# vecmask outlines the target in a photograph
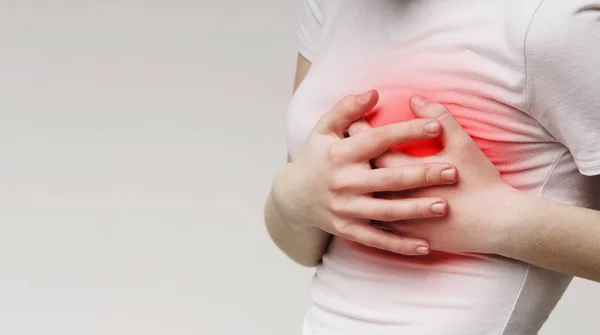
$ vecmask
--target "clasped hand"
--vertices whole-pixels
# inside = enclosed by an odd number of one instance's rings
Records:
[[[347,96],[320,118],[303,147],[293,160],[282,169],[275,179],[272,191],[274,204],[279,216],[288,224],[297,229],[318,228],[337,236],[376,248],[407,255],[427,254],[431,249],[452,252],[472,252],[493,253],[503,240],[503,225],[509,224],[507,208],[514,190],[503,182],[497,170],[443,106],[414,97],[411,105],[417,119],[370,128],[363,117],[378,103],[378,91],[369,91],[363,94]],[[412,157],[388,150],[395,145],[439,137],[444,147],[439,154],[422,158]]]
[[[373,163],[378,168],[386,168],[431,162],[452,163],[459,172],[459,180],[455,185],[443,187],[435,186],[413,190],[394,192],[381,192],[376,196],[386,199],[406,199],[435,196],[444,198],[448,202],[449,210],[445,217],[389,222],[382,222],[378,224],[403,236],[428,240],[432,250],[450,252],[501,253],[508,240],[509,225],[513,224],[515,214],[513,210],[517,205],[519,191],[511,187],[503,181],[497,169],[444,106],[430,101],[424,97],[416,95],[411,98],[410,107],[417,118],[435,119],[442,124],[442,133],[440,137],[443,147],[442,151],[438,154],[426,157],[415,157],[396,152],[389,151],[374,159]],[[359,121],[351,126],[349,130],[351,136],[357,136],[370,128],[367,122]]]

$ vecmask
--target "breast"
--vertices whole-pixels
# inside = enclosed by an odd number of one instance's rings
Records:
[[[290,107],[288,127],[289,132],[288,143],[294,150],[298,150],[319,117],[325,113],[344,95],[374,88],[380,92],[380,101],[368,118],[373,126],[415,118],[409,107],[409,99],[414,94],[422,94],[434,101],[444,104],[512,186],[526,190],[535,188],[535,184],[542,181],[539,177],[552,162],[550,157],[538,154],[558,145],[549,141],[543,129],[524,111],[527,105],[527,94],[525,90],[525,75],[517,70],[520,66],[516,59],[511,61],[507,58],[491,67],[483,52],[463,52],[455,50],[434,50],[425,44],[422,49],[412,50],[415,54],[398,53],[393,50],[376,53],[361,57],[353,56],[346,62],[331,67],[321,59],[308,75],[296,94]],[[401,150],[408,150],[417,155],[429,155],[439,151],[439,143],[428,141],[395,148]]]

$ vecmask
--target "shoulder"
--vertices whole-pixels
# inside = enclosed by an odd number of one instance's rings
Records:
[[[339,10],[339,5],[343,2],[340,0],[301,0],[301,6],[302,14],[308,15],[322,26],[326,24],[328,20],[335,16]]]
[[[600,173],[600,136],[596,133],[600,123],[600,66],[600,1],[564,0],[543,0],[532,20],[526,37],[525,48],[527,79],[528,112],[542,125],[551,136],[569,149],[582,173],[593,174]]]
[[[580,0],[542,0],[539,5],[530,22],[525,41],[525,51],[528,61],[532,61],[550,64],[562,63],[566,64],[596,59],[600,48],[600,1]],[[590,54],[593,50],[594,54]]]
[[[547,103],[571,101],[579,95],[588,94],[593,91],[595,96],[600,88],[600,30],[600,1],[578,0],[543,0],[540,4],[531,21],[525,41],[525,57],[528,82],[531,94],[530,98],[542,99]],[[589,95],[583,98],[590,99]]]
[[[300,9],[298,26],[299,52],[308,60],[312,62],[315,55],[319,52],[324,39],[331,24],[332,18],[337,15],[338,7],[340,0],[301,0],[301,5]]]

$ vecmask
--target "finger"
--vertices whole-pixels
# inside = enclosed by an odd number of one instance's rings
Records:
[[[437,137],[441,131],[441,125],[435,120],[430,120],[421,118],[372,128],[338,142],[330,148],[338,155],[354,161],[366,161],[379,156],[387,151],[395,145],[405,143]]]
[[[367,224],[354,224],[346,226],[348,227],[341,232],[340,231],[340,236],[352,241],[374,248],[404,255],[424,255],[429,254],[430,250],[429,245],[425,240],[414,238],[409,238],[397,235]]]
[[[443,133],[441,137],[441,140],[444,146],[456,144],[462,144],[466,140],[470,141],[471,139],[469,135],[452,115],[447,108],[440,104],[435,103],[420,95],[413,95],[410,100],[410,106],[414,114],[419,118],[436,119],[441,123],[443,129]]]
[[[389,151],[371,160],[375,168],[383,168],[398,167],[406,165],[410,165],[427,162],[427,161],[419,157],[415,157],[401,152],[393,151]]]
[[[344,208],[335,209],[337,214],[357,218],[386,222],[424,218],[428,218],[444,216],[448,210],[448,205],[444,200],[437,198],[418,198],[396,199],[392,200],[369,197],[361,197],[351,202]]]
[[[351,124],[363,117],[368,112],[374,108],[378,101],[379,96],[377,91],[374,90],[370,90],[360,95],[348,95],[341,100],[328,112],[320,118],[315,127],[315,131],[316,131],[322,134],[334,134],[343,139],[344,134]]]
[[[406,237],[413,238],[417,236],[432,236],[431,232],[433,227],[436,230],[440,228],[441,225],[443,225],[443,218],[432,218],[434,219],[420,220],[385,222],[374,222],[375,225],[382,227],[382,229],[396,233]]]
[[[371,163],[376,167],[390,167],[411,164],[411,157],[398,151],[388,151],[378,157],[371,160]],[[365,131],[372,128],[371,124],[365,119],[367,118],[363,118],[358,121],[354,123],[349,127],[348,132],[348,136],[353,136],[357,134]],[[387,165],[379,165],[382,163],[391,163]]]
[[[365,118],[361,118],[361,119],[354,123],[349,126],[348,131],[348,135],[353,136],[359,133],[367,130],[371,128],[370,124],[368,122]]]
[[[418,188],[437,185],[446,185],[455,183],[458,175],[456,168],[448,164],[430,163],[425,164],[416,164],[390,168],[383,168],[371,170],[364,170],[357,175],[355,172],[340,175],[333,180],[332,185],[336,191],[342,190],[362,194],[367,194],[379,192],[386,192],[401,191]]]

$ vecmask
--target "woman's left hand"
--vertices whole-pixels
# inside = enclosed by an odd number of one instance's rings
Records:
[[[381,198],[415,197],[442,197],[448,200],[450,210],[447,216],[439,218],[414,220],[388,223],[375,223],[382,227],[391,229],[404,236],[416,237],[428,240],[432,250],[458,253],[462,252],[491,253],[501,254],[503,248],[507,243],[507,227],[513,223],[521,193],[504,182],[496,168],[444,106],[432,102],[421,96],[413,96],[411,100],[411,108],[417,117],[437,119],[443,126],[442,142],[443,150],[436,155],[425,157],[415,157],[397,152],[387,152],[373,162],[376,167],[391,167],[431,161],[452,163],[456,166],[460,175],[459,182],[455,186],[431,187],[415,191],[380,194]],[[348,131],[351,136],[369,127],[365,120],[353,125]]]

